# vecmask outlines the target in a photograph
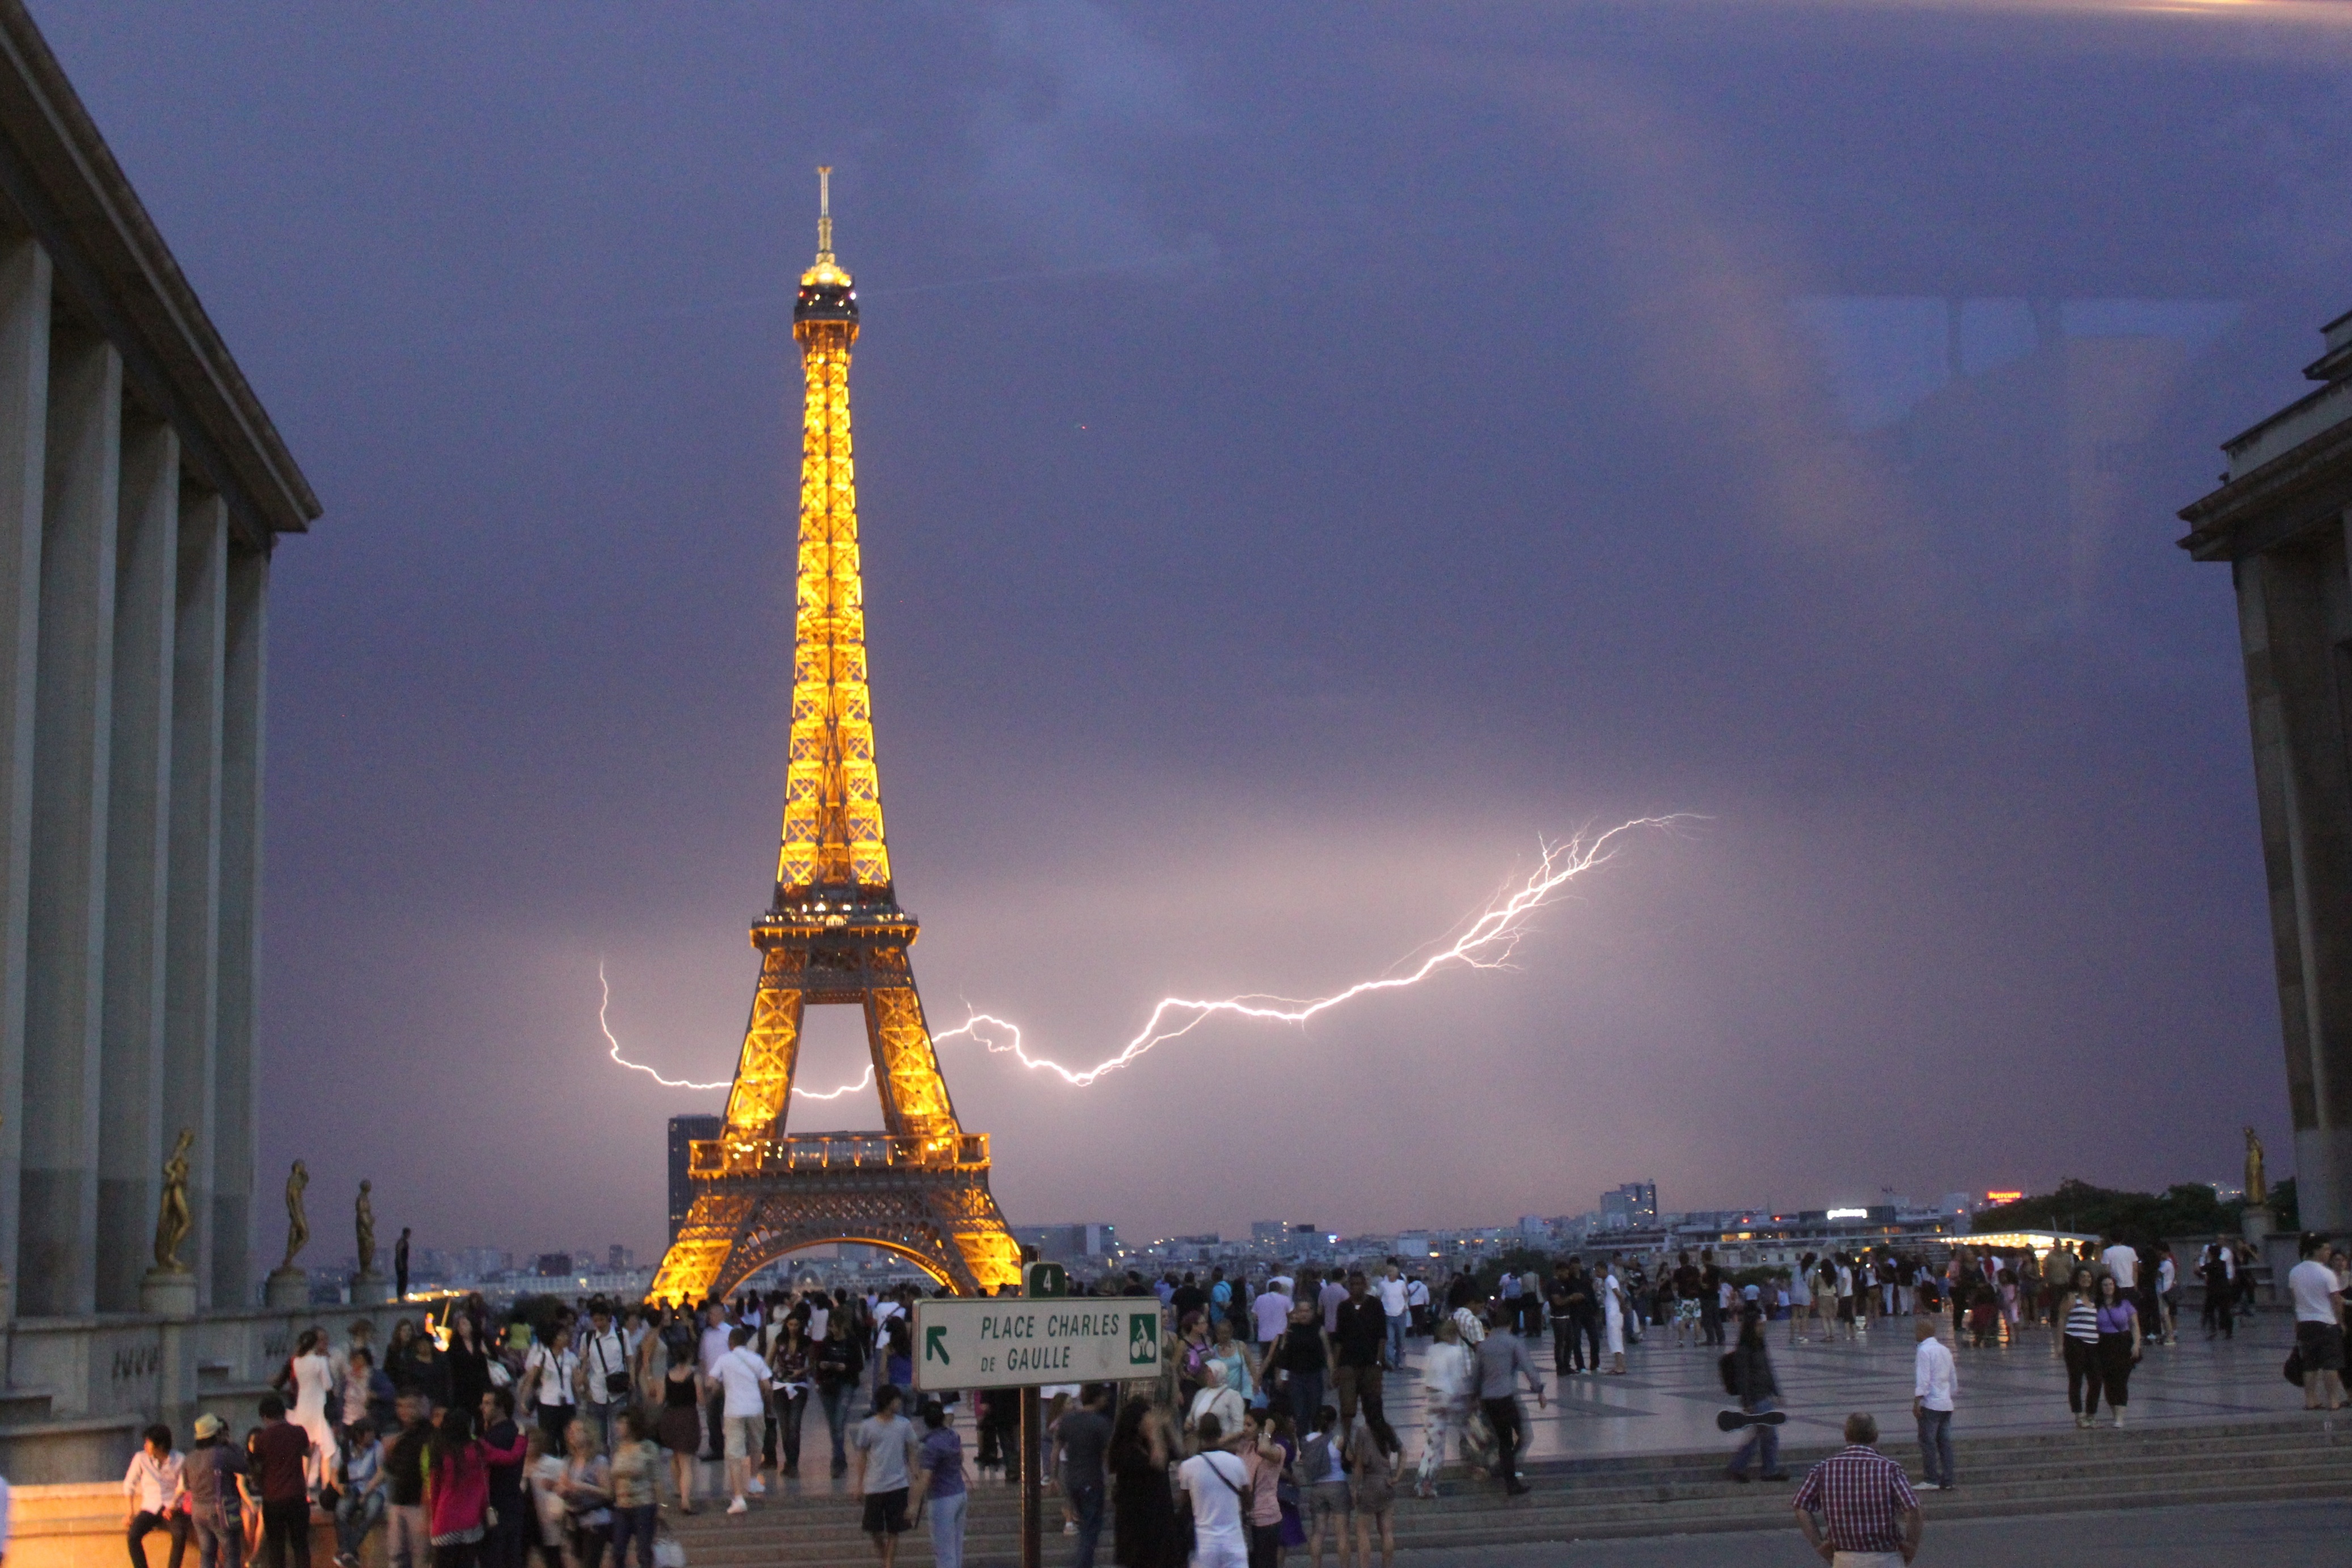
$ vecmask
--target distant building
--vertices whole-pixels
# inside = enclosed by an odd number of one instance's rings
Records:
[[[1111,1257],[1118,1250],[1115,1227],[1108,1222],[1011,1227],[1015,1241],[1024,1248],[1034,1248],[1040,1261],[1068,1262]]]
[[[691,1208],[693,1196],[689,1173],[690,1145],[694,1141],[717,1139],[723,1130],[724,1119],[709,1113],[674,1116],[668,1121],[667,1140],[668,1239],[674,1243]]]
[[[543,1277],[558,1277],[572,1274],[573,1270],[573,1259],[571,1253],[557,1252],[539,1254],[534,1261],[534,1273]]]
[[[1634,1181],[1601,1194],[1601,1225],[1603,1229],[1643,1229],[1654,1227],[1658,1218],[1656,1186],[1654,1181]]]

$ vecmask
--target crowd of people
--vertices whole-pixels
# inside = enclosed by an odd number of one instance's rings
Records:
[[[1262,1568],[1300,1552],[1318,1568],[1328,1549],[1343,1568],[1391,1561],[1398,1495],[1431,1496],[1453,1458],[1507,1496],[1524,1491],[1525,1398],[1551,1396],[1529,1348],[1549,1343],[1553,1379],[1625,1374],[1627,1347],[1656,1331],[1676,1345],[1720,1347],[1727,1425],[1743,1432],[1728,1479],[1778,1480],[1781,1392],[1771,1366],[1772,1329],[1834,1344],[1906,1319],[1916,1344],[1915,1408],[1926,1488],[1956,1487],[1951,1436],[1962,1355],[2045,1325],[2061,1353],[2076,1423],[2125,1422],[2132,1372],[2147,1345],[2177,1341],[2180,1276],[2169,1251],[2110,1241],[2078,1252],[1960,1248],[1937,1265],[1880,1250],[1803,1256],[1790,1269],[1729,1271],[1708,1252],[1424,1281],[1396,1267],[1113,1277],[1076,1291],[1157,1297],[1164,1328],[1160,1376],[1147,1382],[1045,1389],[1039,1453],[1081,1568],[1093,1568],[1106,1527],[1121,1568]],[[207,1568],[309,1563],[312,1508],[333,1517],[339,1563],[352,1568],[373,1536],[389,1568],[624,1568],[661,1560],[663,1507],[695,1513],[705,1466],[717,1466],[727,1513],[742,1514],[780,1479],[822,1464],[858,1501],[861,1525],[887,1566],[907,1530],[926,1526],[941,1568],[960,1568],[970,1484],[1021,1470],[1020,1391],[974,1388],[910,1402],[915,1288],[868,1292],[803,1287],[677,1309],[532,1299],[500,1315],[475,1296],[395,1319],[380,1344],[373,1318],[303,1331],[241,1440],[206,1414],[184,1454],[168,1427],[152,1427],[125,1479],[132,1553],[159,1531]],[[2347,1260],[2314,1241],[2289,1281],[2308,1404],[2341,1404]],[[2233,1333],[2252,1270],[2236,1247],[2215,1243],[2191,1264],[2207,1289],[2207,1337]],[[1418,1375],[1423,1426],[1416,1455],[1388,1416],[1392,1378]]]

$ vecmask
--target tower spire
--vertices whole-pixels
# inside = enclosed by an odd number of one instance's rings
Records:
[[[818,166],[820,180],[820,214],[818,230],[818,251],[817,259],[820,264],[831,262],[835,259],[829,203],[829,192],[830,166]]]

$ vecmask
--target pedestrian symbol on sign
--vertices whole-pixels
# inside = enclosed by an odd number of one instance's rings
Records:
[[[1130,1313],[1129,1360],[1130,1365],[1148,1365],[1158,1362],[1159,1313]]]

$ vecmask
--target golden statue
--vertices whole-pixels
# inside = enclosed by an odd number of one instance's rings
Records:
[[[2267,1205],[2267,1191],[2264,1171],[2264,1149],[2256,1130],[2250,1124],[2242,1128],[2246,1148],[2244,1173],[2245,1199],[2250,1207],[2262,1207]]]
[[[163,1166],[163,1186],[153,1245],[155,1270],[171,1275],[191,1272],[189,1266],[181,1260],[177,1253],[194,1227],[187,1191],[190,1176],[189,1153],[195,1136],[193,1128],[181,1129],[173,1152]]]
[[[285,1199],[289,1221],[287,1247],[281,1270],[293,1270],[295,1258],[307,1244],[310,1235],[304,1208],[304,1193],[310,1179],[305,1162],[297,1158],[292,1164],[285,1188]]]
[[[375,1227],[371,1197],[372,1182],[362,1179],[355,1205],[355,1227],[359,1271],[362,1276],[373,1273],[376,1248]]]

